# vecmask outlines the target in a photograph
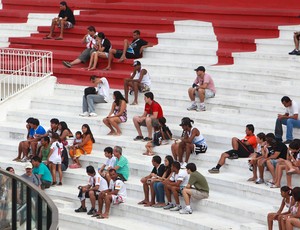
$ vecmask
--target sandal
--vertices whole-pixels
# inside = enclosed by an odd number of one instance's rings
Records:
[[[55,38],[55,40],[63,40],[63,38],[62,37],[59,37]]]
[[[53,39],[53,37],[47,36],[42,39]]]
[[[148,203],[144,200],[143,200],[139,202],[138,201],[138,205],[144,205]]]
[[[271,188],[279,188],[281,187],[274,184],[269,187]]]
[[[138,105],[138,103],[137,102],[133,102],[129,105]]]

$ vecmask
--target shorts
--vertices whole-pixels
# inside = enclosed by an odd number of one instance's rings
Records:
[[[118,195],[112,195],[112,203],[115,205],[119,204],[124,202],[124,200],[122,196]]]
[[[79,190],[79,192],[78,196],[81,202],[82,201],[86,199],[86,198],[90,198],[89,193],[89,191],[85,192],[85,194],[82,193],[82,190]],[[95,194],[96,199],[98,199],[98,196],[99,192],[98,191],[94,191],[94,196]]]
[[[139,91],[143,93],[146,92],[150,91],[150,87],[147,85],[143,83],[140,83],[139,86]]]
[[[229,156],[231,156],[235,154],[238,155],[238,156],[243,158],[244,156],[244,158],[249,157],[250,153],[251,153],[249,149],[248,150],[248,146],[244,144],[240,141],[238,141],[239,148],[237,149],[239,150],[235,150],[233,149],[226,152]]]
[[[71,22],[67,21],[64,25],[65,30],[66,29],[70,29],[74,27],[74,26]],[[60,28],[60,24],[58,24],[59,29]]]
[[[121,116],[119,117],[122,123],[127,121],[127,116]]]
[[[205,89],[205,97],[206,99],[215,97],[215,93],[211,90],[209,89]],[[196,90],[195,93],[195,95],[199,96],[198,90]]]
[[[205,153],[207,150],[207,145],[205,144],[194,144],[194,153],[197,155],[201,153]]]
[[[85,62],[89,61],[91,54],[91,53],[95,51],[95,49],[91,48],[86,48],[80,55],[78,58],[82,63],[87,63]]]
[[[191,196],[196,199],[198,200],[205,199],[209,197],[209,193],[205,191],[193,189],[191,189]]]
[[[139,58],[141,56],[138,56],[134,54],[126,52],[126,58],[131,59]],[[121,58],[122,54],[123,56],[123,51],[121,50],[116,50],[116,54],[115,52],[114,57],[118,59]]]
[[[59,164],[61,164],[61,157],[50,157],[49,159],[49,163],[50,162],[56,165]]]
[[[277,159],[269,159],[270,163],[272,164],[275,169],[277,164]]]
[[[41,188],[43,189],[50,188],[50,187],[52,184],[52,182],[43,180],[41,180]]]
[[[159,124],[159,123],[158,119],[154,118],[151,120],[152,127],[160,125]],[[146,126],[146,120],[144,119],[140,124],[139,122],[140,126]]]

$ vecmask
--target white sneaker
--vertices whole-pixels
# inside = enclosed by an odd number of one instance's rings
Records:
[[[196,104],[192,104],[191,106],[186,109],[190,111],[191,110],[196,110],[197,109],[197,105]]]
[[[181,168],[184,169],[185,169],[187,164],[188,163],[184,162],[181,164]]]
[[[192,214],[192,209],[186,207],[183,209],[179,210],[179,213],[182,214]]]
[[[82,112],[84,113],[79,114],[79,116],[88,117],[89,115],[90,114],[86,111],[87,112]]]
[[[196,111],[200,112],[201,111],[206,111],[206,107],[204,106],[200,106],[196,108]]]
[[[26,156],[22,158],[21,161],[22,162],[27,162],[28,160],[28,158]]]
[[[96,117],[97,115],[97,114],[93,112],[88,115],[91,117]]]

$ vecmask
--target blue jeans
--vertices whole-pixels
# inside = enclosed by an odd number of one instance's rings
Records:
[[[286,119],[278,119],[277,117],[275,128],[275,137],[278,139],[282,139],[283,132],[282,127],[282,125],[286,125],[287,126],[286,139],[287,140],[293,140],[293,128],[300,128],[300,120],[290,119],[292,118]]]
[[[154,190],[156,195],[156,199],[158,203],[165,203],[165,199],[164,184],[161,182],[155,182],[154,185]]]
[[[84,95],[83,97],[83,101],[82,108],[83,112],[88,112],[90,113],[95,112],[94,103],[106,103],[106,102],[103,95],[94,94],[90,94],[85,97]]]

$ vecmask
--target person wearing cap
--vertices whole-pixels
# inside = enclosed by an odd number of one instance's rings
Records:
[[[160,104],[155,101],[154,100],[154,96],[152,92],[148,92],[144,94],[144,98],[145,104],[144,113],[140,116],[136,116],[133,118],[133,122],[138,133],[138,134],[139,135],[134,138],[135,141],[139,140],[148,141],[152,141],[152,135],[153,127],[159,123],[158,119],[163,117],[163,111],[160,105]],[[142,134],[141,127],[139,126],[147,126],[148,136],[144,138]]]
[[[72,10],[68,7],[66,2],[65,1],[61,1],[63,2],[60,2],[60,11],[58,17],[53,18],[50,30],[50,33],[43,39],[52,39],[53,37],[54,30],[56,26],[60,28],[60,35],[54,40],[63,40],[63,37],[64,29],[70,29],[74,27],[75,23],[75,18]]]
[[[79,114],[80,116],[89,117],[87,116],[94,117],[98,115],[95,112],[94,103],[107,103],[109,99],[109,84],[106,78],[104,77],[101,78],[94,75],[90,77],[90,80],[94,87],[97,88],[94,94],[83,95],[83,100],[82,109],[83,113]]]
[[[94,26],[89,26],[87,29],[87,34],[83,37],[82,42],[84,44],[86,44],[86,49],[79,55],[80,56],[71,62],[65,61],[62,62],[62,63],[65,67],[70,68],[75,65],[88,62],[90,58],[92,53],[98,49],[97,44],[96,39],[95,39],[98,33],[97,34],[96,30]]]
[[[133,90],[134,94],[134,101],[130,104],[133,105],[137,105],[138,103],[138,93],[139,91],[143,92],[150,91],[151,81],[151,79],[149,73],[146,69],[142,68],[141,65],[140,61],[135,60],[133,64],[134,70],[130,78],[128,78],[124,79],[124,90],[125,98],[128,102],[128,95],[129,87]]]
[[[212,98],[215,96],[216,92],[214,82],[212,78],[209,74],[205,73],[205,68],[202,66],[200,66],[196,69],[195,69],[197,76],[191,88],[188,89],[188,94],[192,103],[190,107],[187,108],[187,110],[205,111],[206,109],[204,101],[208,98]],[[200,103],[198,107],[197,104],[195,100],[195,95],[199,95]]]
[[[33,167],[31,162],[26,162],[25,165],[25,173],[22,175],[20,176],[22,177],[36,185],[36,186],[41,187],[41,182],[40,178],[36,175],[32,173],[32,169]]]
[[[180,140],[175,142],[171,147],[172,153],[173,156],[175,161],[179,161],[181,165],[182,168],[185,168],[189,160],[190,156],[190,154],[194,152],[197,154],[201,153],[205,153],[208,147],[205,140],[203,136],[197,128],[193,128],[192,125],[194,121],[187,117],[183,117],[185,118],[182,118],[180,126],[182,127],[183,131],[182,136]],[[183,162],[183,155],[185,151],[186,155],[185,162]]]
[[[209,173],[219,173],[219,169],[225,164],[226,158],[232,159],[245,158],[249,157],[251,153],[253,153],[257,145],[257,141],[256,137],[254,133],[254,126],[251,124],[247,124],[246,127],[245,131],[246,135],[243,139],[238,139],[237,137],[233,137],[232,140],[232,149],[223,153],[222,154],[219,160],[217,165],[211,169],[208,170]]]
[[[111,70],[111,65],[114,57],[120,60],[118,62],[122,62],[127,59],[133,59],[140,58],[142,55],[144,49],[148,47],[154,46],[150,43],[140,38],[140,31],[136,29],[133,33],[133,39],[131,43],[126,39],[125,38],[124,43],[123,50],[110,49],[109,54],[108,60],[108,64],[106,68],[103,70]]]

